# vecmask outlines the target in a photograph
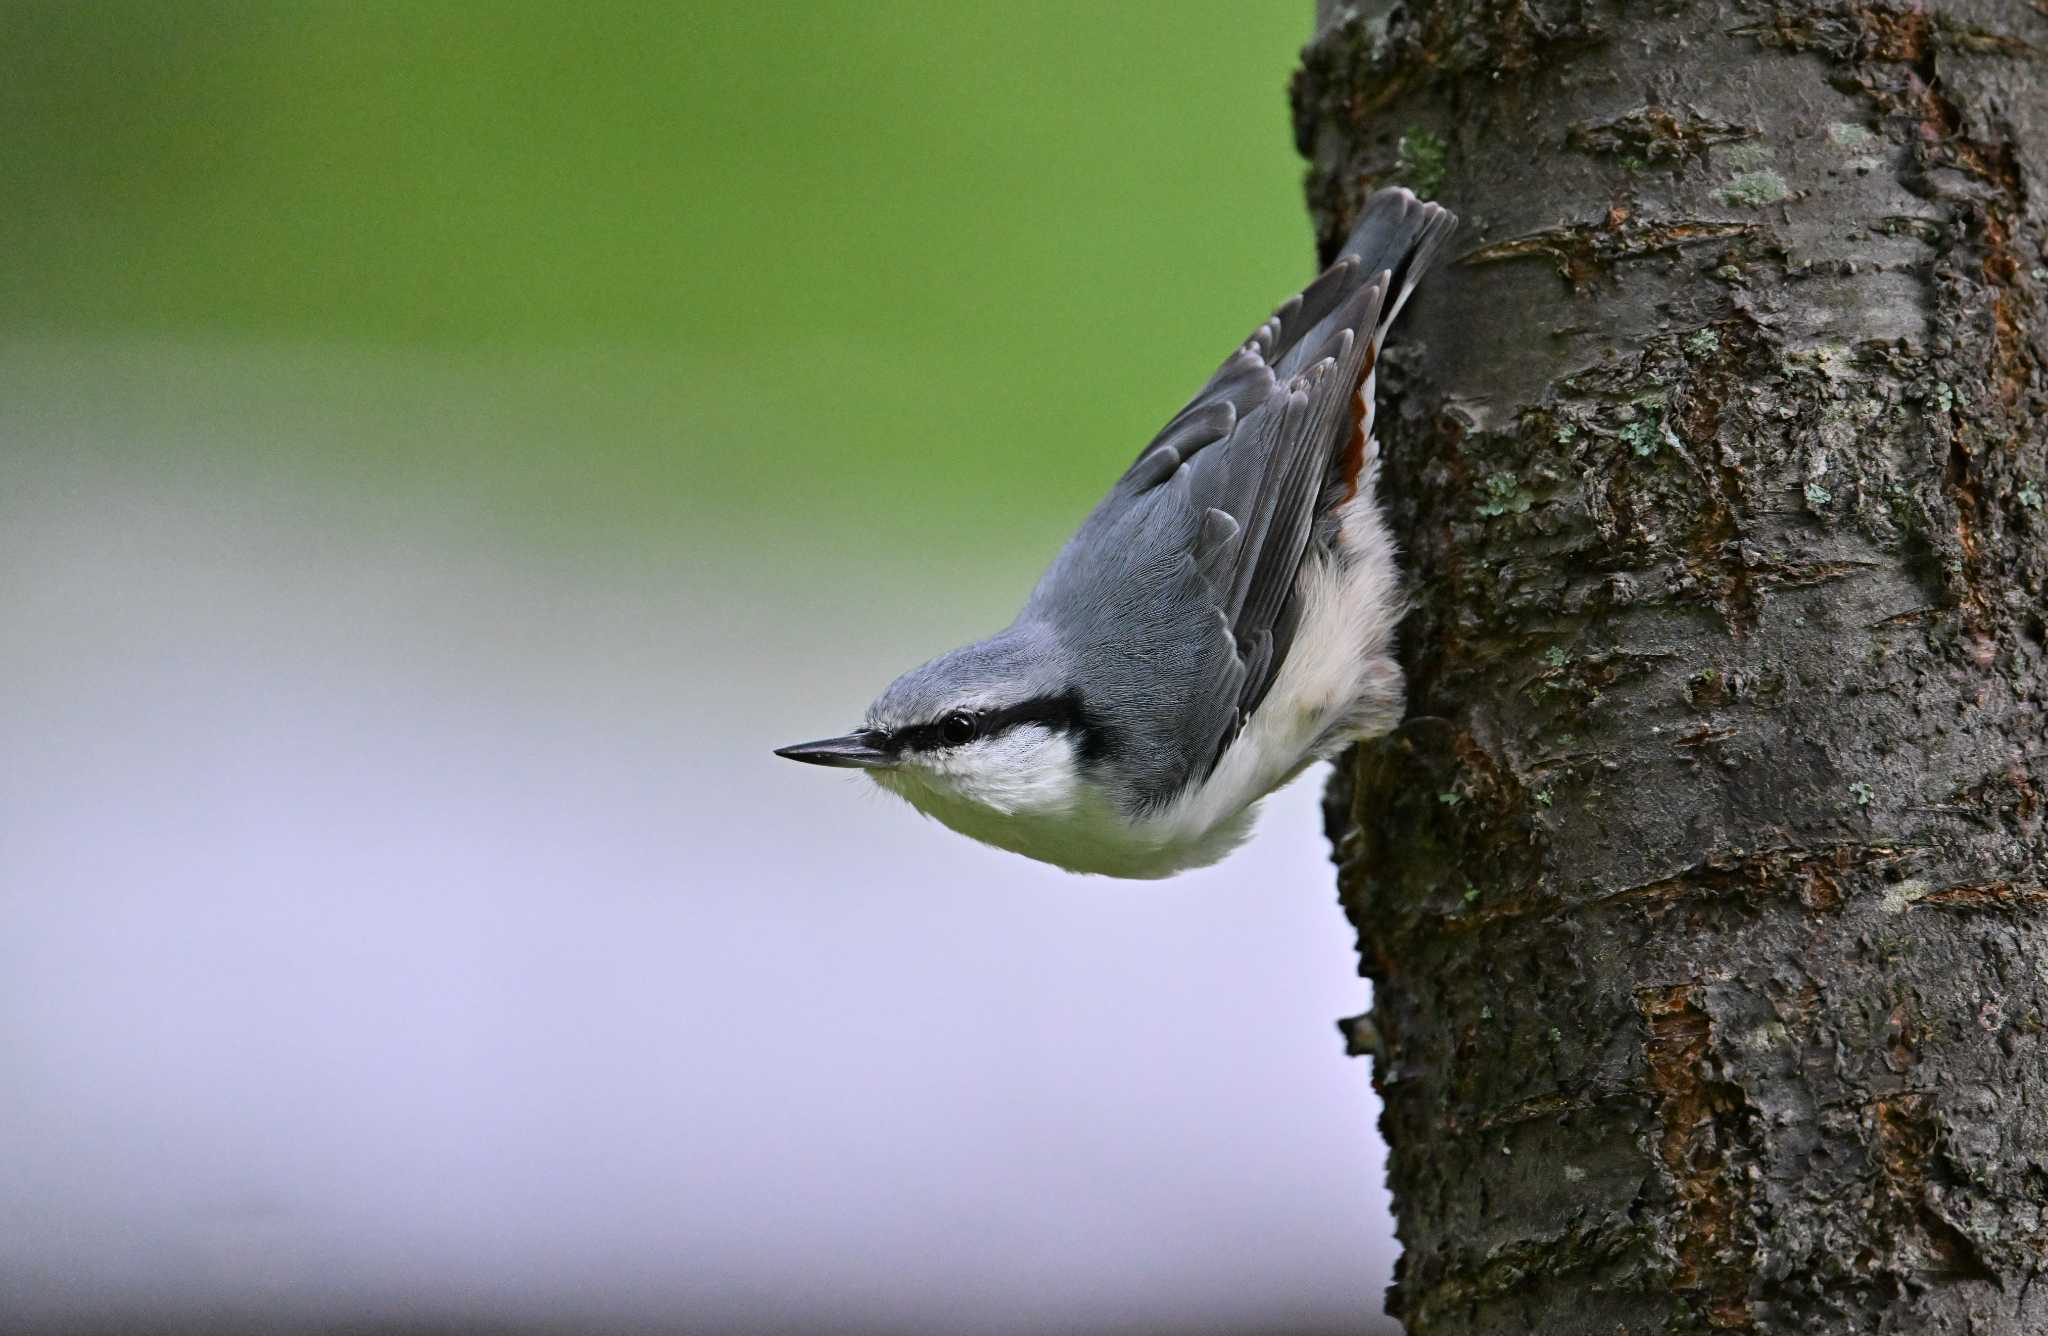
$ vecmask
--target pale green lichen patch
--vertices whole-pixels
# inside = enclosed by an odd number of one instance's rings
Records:
[[[1412,190],[1425,199],[1433,197],[1442,185],[1448,167],[1448,149],[1444,140],[1426,129],[1412,128],[1401,136],[1397,146],[1398,169]]]
[[[2037,511],[2043,509],[2043,493],[2036,483],[2030,481],[2020,487],[2017,494],[2017,499],[2023,507]]]
[[[1789,198],[1791,191],[1784,178],[1772,169],[1760,169],[1739,173],[1716,192],[1721,201],[1731,206],[1757,208]]]
[[[1830,143],[1846,151],[1857,152],[1868,148],[1875,142],[1876,136],[1868,129],[1861,125],[1849,122],[1837,122],[1827,125],[1826,134]]]
[[[1768,146],[1757,142],[1743,142],[1730,145],[1717,151],[1717,160],[1742,171],[1759,169],[1769,165],[1774,154]]]
[[[1521,514],[1529,510],[1535,499],[1532,494],[1520,487],[1513,473],[1499,472],[1487,477],[1482,484],[1482,490],[1486,498],[1477,508],[1479,515],[1491,518],[1506,514]]]
[[[1928,895],[1934,889],[1928,882],[1918,879],[1909,879],[1889,887],[1883,892],[1882,905],[1885,912],[1892,914],[1902,913],[1911,908],[1914,903]]]
[[[1718,351],[1720,344],[1720,338],[1717,331],[1710,327],[1700,329],[1689,335],[1682,342],[1687,353],[1694,357],[1704,358]]]
[[[1804,493],[1809,506],[1816,508],[1822,507],[1832,500],[1832,494],[1827,488],[1817,482],[1810,482],[1805,485]]]
[[[1665,403],[1658,398],[1647,396],[1621,408],[1619,415],[1624,421],[1616,433],[1636,457],[1646,458],[1654,454],[1661,444],[1676,450],[1682,449],[1682,443],[1665,418]]]

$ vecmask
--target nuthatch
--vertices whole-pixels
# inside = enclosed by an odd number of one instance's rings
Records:
[[[1455,216],[1400,189],[1384,189],[1370,196],[1338,260],[1262,325],[1149,444],[1052,562],[1011,627],[989,639],[952,651],[896,679],[849,735],[779,749],[777,755],[814,764],[856,768],[960,834],[1077,872],[1154,879],[1218,861],[1248,835],[1259,800],[1349,742],[1390,731],[1403,711],[1403,679],[1392,650],[1402,605],[1395,547],[1376,500],[1375,361],[1389,327],[1452,233]]]

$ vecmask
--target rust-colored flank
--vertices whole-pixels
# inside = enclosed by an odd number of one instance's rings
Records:
[[[1368,401],[1365,387],[1371,378],[1376,360],[1377,347],[1370,347],[1365,357],[1352,405],[1353,430],[1342,459],[1341,476],[1346,488],[1339,504],[1347,503],[1355,497],[1366,459],[1374,406]]]

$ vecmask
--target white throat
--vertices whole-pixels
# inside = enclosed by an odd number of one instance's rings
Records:
[[[1158,878],[1217,861],[1246,837],[1253,815],[1250,809],[1208,830],[1191,830],[1181,821],[1155,819],[1133,822],[1106,792],[1087,777],[1072,736],[1036,725],[1024,725],[995,738],[914,758],[895,768],[869,771],[876,782],[949,828],[972,839],[1072,871],[1130,878]]]

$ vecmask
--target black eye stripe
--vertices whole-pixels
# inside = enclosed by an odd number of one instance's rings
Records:
[[[952,710],[934,720],[892,730],[887,734],[890,751],[933,751],[957,744],[946,741],[947,722],[956,714],[972,713],[976,724],[975,737],[992,738],[1018,726],[1034,724],[1078,737],[1082,757],[1093,761],[1108,753],[1109,743],[1106,733],[1088,712],[1078,691],[1035,698],[993,710],[964,712]]]

